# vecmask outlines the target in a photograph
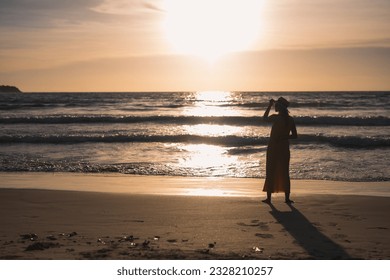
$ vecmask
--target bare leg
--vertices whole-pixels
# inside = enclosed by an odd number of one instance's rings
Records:
[[[286,192],[285,195],[285,203],[290,203],[288,204],[293,203],[295,202],[291,200],[290,199],[290,192]]]
[[[261,202],[268,203],[270,204],[271,202],[271,197],[272,193],[271,192],[267,192],[267,199],[266,199]]]

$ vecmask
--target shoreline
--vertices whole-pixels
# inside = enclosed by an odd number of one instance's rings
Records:
[[[389,195],[370,195],[358,190],[364,186],[373,188],[380,194],[388,187],[388,183],[355,185],[341,182],[312,181],[294,182],[293,186],[300,182],[291,198],[296,202],[291,205],[285,204],[283,194],[274,195],[272,205],[260,203],[262,193],[258,189],[260,179],[246,179],[226,178],[222,179],[132,176],[123,175],[27,174],[2,174],[0,190],[0,259],[72,260],[93,259],[234,259],[238,260],[259,259],[293,260],[300,259],[360,259],[369,260],[390,259],[390,222],[388,218],[390,199]],[[132,191],[128,191],[130,180],[135,185]],[[315,184],[315,192],[304,189]],[[334,189],[345,189],[335,194]],[[206,188],[214,190],[207,193]]]
[[[209,177],[187,177],[132,175],[113,173],[70,173],[56,172],[52,173],[42,172],[1,172],[0,176],[2,179],[0,183],[0,189],[8,188],[13,189],[36,189],[82,191],[112,193],[142,194],[153,195],[177,195],[200,196],[257,197],[263,197],[265,194],[262,190],[264,179],[256,178]],[[335,181],[325,180],[295,180],[291,179],[291,193],[299,195],[327,194],[348,195],[379,196],[390,197],[390,181],[362,182]],[[284,195],[279,193],[274,196]]]

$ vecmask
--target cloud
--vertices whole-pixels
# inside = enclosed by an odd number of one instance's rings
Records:
[[[32,1],[28,0],[0,0],[0,21],[1,27],[15,28],[20,27],[31,27],[29,28],[45,27],[49,24],[65,21],[69,22],[74,21],[81,22],[87,19],[91,16],[92,12],[90,8],[99,4],[103,0],[82,0],[74,1],[52,0],[36,0]]]
[[[161,10],[158,5],[160,1],[153,1],[137,0],[130,1],[126,0],[115,0],[117,1],[109,0],[104,0],[103,2],[96,6],[92,8],[92,10],[101,13],[113,14],[122,15],[130,15],[142,13],[161,12]]]
[[[0,0],[0,26],[3,28],[29,28],[60,27],[66,25],[70,25],[85,24],[89,22],[104,22],[111,23],[115,22],[114,16],[137,16],[138,20],[146,15],[159,12],[158,5],[160,1],[131,0],[79,0],[75,1],[53,0]]]
[[[97,0],[79,0],[75,1],[53,0],[0,0],[0,54],[0,71],[37,68],[59,65],[68,62],[101,57],[113,57],[125,55],[134,55],[149,52],[155,52],[159,46],[158,35],[159,14],[154,4],[147,1]]]

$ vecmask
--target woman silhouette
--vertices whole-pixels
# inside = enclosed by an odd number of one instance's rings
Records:
[[[294,120],[289,114],[288,108],[289,103],[285,98],[281,97],[276,101],[271,99],[263,117],[264,121],[269,122],[273,124],[267,149],[266,162],[266,177],[263,191],[267,193],[267,199],[262,201],[266,203],[271,203],[271,194],[277,192],[285,192],[285,203],[294,203],[290,198],[290,185],[289,166],[290,158],[289,139],[297,139],[297,132]],[[273,114],[269,116],[269,113],[273,105],[275,105],[275,110],[279,114]]]

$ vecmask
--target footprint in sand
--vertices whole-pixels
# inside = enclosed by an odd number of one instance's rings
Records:
[[[243,223],[243,222],[238,223],[236,224],[240,226],[251,227],[258,227],[262,230],[267,231],[269,230],[269,227],[267,223],[265,222],[261,222],[258,220],[252,220],[250,224]]]
[[[136,220],[138,219],[134,220],[130,220],[130,222],[139,223],[143,223],[146,221],[142,220]]]
[[[177,239],[168,239],[167,242],[172,243],[177,243]]]
[[[275,237],[271,234],[256,233],[255,236],[267,239],[272,238],[273,238]]]
[[[371,229],[384,230],[388,230],[388,228],[387,227],[383,227],[380,226],[376,227],[370,227],[366,229]]]

